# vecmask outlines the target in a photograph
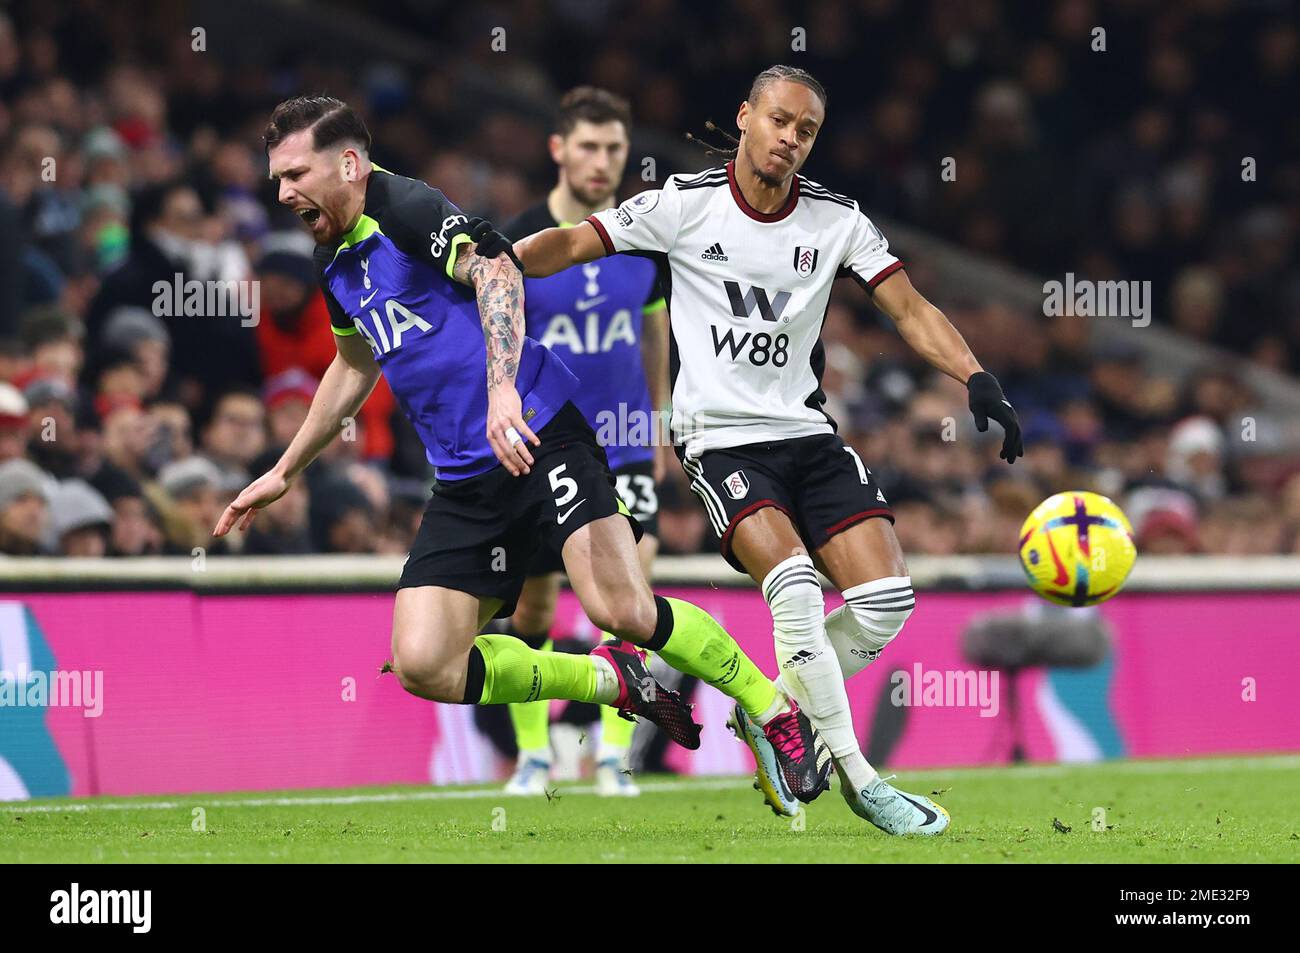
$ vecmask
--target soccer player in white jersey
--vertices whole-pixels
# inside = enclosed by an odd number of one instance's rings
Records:
[[[770,608],[782,685],[820,732],[841,780],[841,790],[853,811],[891,834],[940,833],[949,823],[948,813],[928,798],[898,791],[879,776],[858,748],[844,681],[874,660],[899,632],[916,604],[887,501],[864,462],[838,435],[823,407],[821,329],[835,277],[850,276],[866,289],[909,344],[933,366],[967,385],[977,429],[986,431],[991,417],[1005,429],[1001,457],[1011,463],[1024,452],[1018,422],[996,379],[982,368],[945,316],[915,290],[887,241],[855,202],[799,175],[826,117],[826,95],[820,84],[803,70],[777,65],[759,74],[736,116],[740,134],[734,161],[700,174],[670,176],[665,185],[588,217],[586,226],[540,231],[513,246],[528,275],[542,275],[618,252],[652,253],[666,260],[671,281],[665,289],[670,314],[673,426],[683,466],[710,517],[726,559],[758,581]],[[800,777],[765,777],[766,745],[782,749],[784,763],[815,760],[817,752],[784,750],[784,739],[763,734],[742,712],[732,722],[754,751],[764,792],[775,811],[789,814],[824,788],[798,788]],[[824,572],[843,595],[846,604],[827,615],[816,569]],[[774,798],[769,786],[787,782]]]

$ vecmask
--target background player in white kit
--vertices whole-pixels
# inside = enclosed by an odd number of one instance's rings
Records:
[[[648,191],[587,219],[589,227],[544,230],[514,245],[528,275],[543,275],[608,254],[631,251],[663,255],[669,267],[673,422],[684,469],[708,512],[727,560],[759,582],[772,613],[781,682],[819,731],[835,763],[844,797],[855,812],[890,833],[939,833],[949,825],[948,813],[928,798],[899,792],[880,777],[859,751],[843,682],[874,660],[896,636],[916,605],[887,501],[864,463],[838,436],[823,408],[821,330],[834,278],[847,275],[867,289],[907,342],[932,365],[968,386],[970,409],[981,432],[993,418],[1005,428],[1001,457],[1011,463],[1024,452],[1017,418],[994,376],[984,371],[946,317],[915,290],[884,237],[854,202],[798,175],[825,119],[826,95],[820,84],[803,70],[778,65],[760,73],[736,116],[740,134],[734,162],[694,176],[671,176],[663,189]],[[807,801],[818,795],[787,773],[787,789],[768,802],[783,814],[796,809],[788,794]],[[846,604],[828,615],[815,569],[821,569],[843,593]],[[740,713],[735,726],[759,756],[752,723]],[[815,751],[784,751],[794,761],[816,759]]]

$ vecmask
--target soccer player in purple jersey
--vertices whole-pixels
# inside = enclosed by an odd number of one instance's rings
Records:
[[[489,225],[471,222],[439,192],[420,181],[392,174],[370,162],[370,132],[349,105],[328,97],[298,97],[278,105],[265,132],[270,177],[279,183],[279,200],[298,214],[317,242],[316,261],[339,353],[322,380],[305,421],[275,466],[244,489],[217,521],[215,536],[249,527],[259,509],[277,500],[358,410],[382,372],[422,440],[438,477],[396,594],[391,646],[394,669],[405,690],[430,700],[477,705],[560,698],[611,705],[630,717],[645,716],[685,748],[699,747],[699,729],[679,696],[653,681],[636,646],[652,647],[669,664],[719,687],[757,717],[778,717],[816,743],[807,723],[714,620],[693,604],[653,595],[636,556],[638,525],[614,492],[603,449],[571,399],[579,383],[558,358],[524,335],[522,277],[508,254],[478,255],[477,244],[505,242]],[[479,635],[486,621],[511,614],[530,560],[540,544],[560,549],[572,586],[590,620],[627,642],[602,645],[586,656],[542,653],[507,635]]]
[[[573,401],[596,431],[607,455],[618,493],[644,531],[636,547],[647,580],[658,548],[658,486],[672,453],[666,427],[659,427],[658,409],[668,405],[668,316],[653,261],[629,255],[568,269],[548,278],[525,280],[526,334],[554,352],[581,381]],[[573,89],[562,98],[548,147],[558,171],[557,182],[546,197],[501,229],[512,240],[552,226],[570,227],[598,210],[612,207],[629,155],[631,116],[627,101],[606,91],[587,86]],[[535,557],[507,631],[534,647],[548,651],[563,566],[559,552],[543,550]],[[510,713],[519,750],[517,769],[505,788],[508,794],[543,795],[552,764],[547,702],[511,704]],[[596,791],[603,796],[634,796],[640,792],[627,767],[634,726],[607,707],[601,710],[601,729],[596,758]]]

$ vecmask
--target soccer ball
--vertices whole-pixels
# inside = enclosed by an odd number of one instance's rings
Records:
[[[1034,509],[1022,526],[1019,542],[1019,558],[1031,586],[1039,595],[1058,604],[1077,607],[1097,604],[1115,595],[1127,579],[1136,559],[1136,549],[1131,525],[1122,510],[1108,498],[1092,492],[1072,491],[1051,496]]]

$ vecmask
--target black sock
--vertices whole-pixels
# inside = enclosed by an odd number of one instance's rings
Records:
[[[476,705],[480,703],[485,685],[486,671],[485,661],[481,652],[477,645],[473,645],[470,649],[467,665],[465,692],[462,704]]]
[[[657,612],[657,619],[654,633],[650,640],[640,647],[650,651],[660,651],[666,644],[673,630],[674,621],[671,606],[665,597],[654,595]]]

